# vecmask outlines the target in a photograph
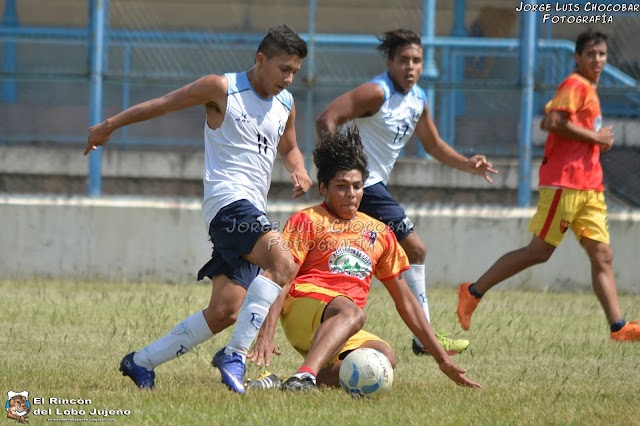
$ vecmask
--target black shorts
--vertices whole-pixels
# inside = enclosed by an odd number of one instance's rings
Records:
[[[260,268],[246,260],[243,256],[251,252],[257,240],[263,233],[268,232],[274,228],[271,222],[262,211],[258,210],[253,204],[246,200],[239,200],[224,207],[219,211],[211,222],[209,228],[209,233],[213,246],[212,258],[198,271],[198,280],[223,274],[243,287],[248,288],[251,283],[260,272]]]
[[[391,228],[399,242],[406,238],[414,229],[414,224],[406,215],[404,210],[392,197],[385,185],[381,182],[364,188],[364,194],[358,210],[374,218],[379,220]]]

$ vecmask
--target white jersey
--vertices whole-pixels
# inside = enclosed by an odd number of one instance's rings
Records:
[[[270,187],[272,171],[277,152],[277,147],[290,115],[293,100],[291,94],[285,90],[273,97],[266,99],[258,95],[252,87],[245,72],[224,74],[228,81],[227,104],[224,118],[220,127],[214,130],[205,122],[204,136],[205,146],[203,216],[207,228],[220,209],[238,200],[246,199],[261,211],[266,212],[267,193]]]
[[[353,122],[358,126],[365,152],[368,158],[368,165],[370,174],[364,185],[366,187],[382,182],[386,185],[391,171],[401,151],[413,133],[426,105],[426,97],[424,91],[415,84],[408,93],[404,94],[396,90],[390,77],[386,72],[375,77],[371,82],[380,85],[384,92],[385,99],[380,109],[373,116],[354,119]]]

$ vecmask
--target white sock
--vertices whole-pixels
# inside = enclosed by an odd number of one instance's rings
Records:
[[[274,282],[260,274],[251,283],[239,312],[238,317],[231,339],[227,345],[225,351],[226,354],[230,355],[234,352],[243,357],[243,362],[249,349],[262,325],[265,318],[268,313],[269,309],[280,293],[281,287]]]
[[[213,334],[208,326],[202,310],[191,315],[176,326],[169,333],[135,353],[133,359],[135,364],[150,370],[161,364],[184,354],[199,344],[213,337]]]
[[[412,293],[416,298],[422,307],[427,319],[430,324],[430,316],[426,291],[426,280],[425,265],[419,265],[411,264],[409,270],[404,273],[403,275]],[[414,341],[424,347],[420,342],[417,337],[414,336]]]

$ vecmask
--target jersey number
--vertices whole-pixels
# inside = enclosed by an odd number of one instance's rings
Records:
[[[257,133],[258,149],[258,153],[266,155],[267,153],[268,146],[268,142],[267,138],[259,133]]]
[[[397,126],[397,132],[394,138],[393,144],[394,143],[399,142],[406,134],[408,130],[409,127],[406,123],[403,127]],[[401,131],[403,133],[400,135]]]

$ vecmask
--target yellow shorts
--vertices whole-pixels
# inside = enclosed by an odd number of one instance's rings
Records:
[[[304,357],[308,354],[316,331],[320,325],[325,308],[332,299],[339,296],[347,297],[342,294],[310,284],[295,284],[296,297],[289,294],[286,299],[280,319],[283,329],[288,340],[295,349]],[[329,361],[327,365],[335,364],[340,359],[344,358],[343,354],[358,348],[368,341],[380,341],[390,346],[387,342],[368,332],[361,330],[347,340],[345,345],[335,357]]]
[[[603,191],[552,188],[539,188],[539,201],[537,210],[529,225],[529,230],[548,243],[558,247],[567,231],[570,227],[579,242],[582,238],[587,238],[604,243],[609,244],[610,240],[607,218],[607,208]]]

